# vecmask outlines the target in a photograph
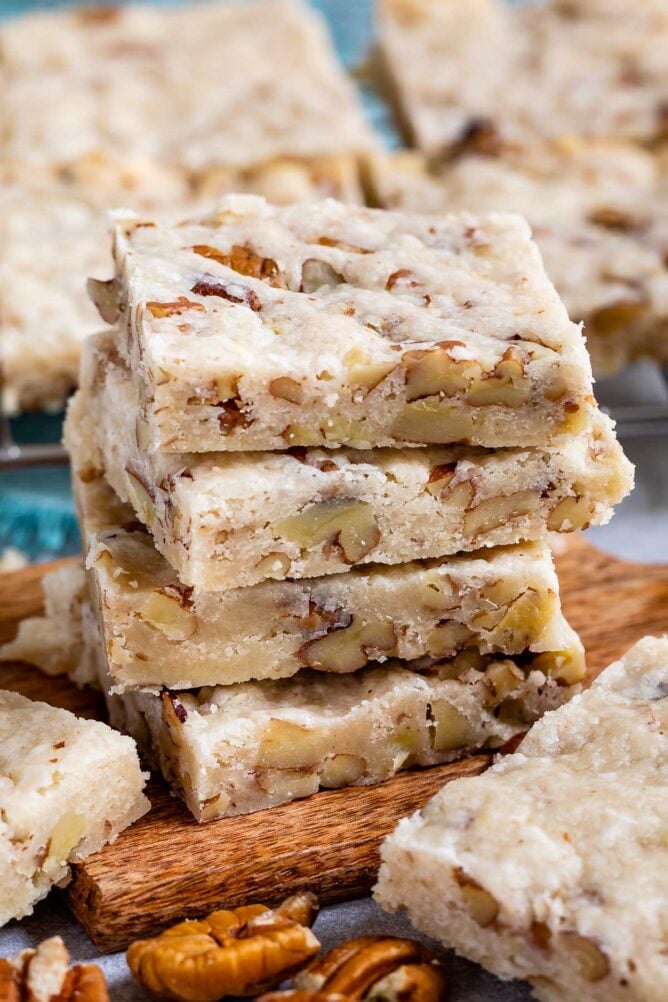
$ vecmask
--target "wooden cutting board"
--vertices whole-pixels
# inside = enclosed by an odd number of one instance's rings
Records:
[[[71,907],[93,941],[103,952],[124,948],[131,940],[157,931],[186,916],[201,915],[215,908],[262,900],[270,905],[301,888],[315,891],[324,903],[348,899],[367,893],[375,880],[380,842],[399,819],[421,806],[449,779],[481,772],[490,760],[484,755],[464,762],[401,775],[377,787],[322,792],[304,800],[255,814],[198,826],[181,802],[171,797],[162,779],[153,779],[148,792],[153,806],[148,815],[99,853],[74,868],[73,880],[65,893]],[[617,560],[601,553],[580,537],[571,537],[557,557],[565,614],[585,643],[591,668],[598,672],[645,634],[668,632],[668,565],[643,565]],[[105,719],[101,695],[80,691],[63,679],[51,679],[26,666],[0,665],[0,685],[85,715]],[[47,565],[0,576],[0,643],[12,637],[20,619],[41,610],[40,579]]]

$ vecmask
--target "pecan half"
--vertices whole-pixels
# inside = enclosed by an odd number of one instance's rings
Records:
[[[79,965],[69,968],[69,954],[60,937],[54,937],[41,942],[36,949],[24,950],[12,960],[0,959],[0,1002],[81,1002],[110,1002],[105,979],[101,970],[96,965]]]
[[[265,995],[262,1002],[318,1002],[339,999],[351,1000],[382,999],[391,1002],[440,1002],[446,998],[447,990],[445,972],[432,952],[419,943],[411,940],[378,936],[367,936],[344,943],[316,961],[295,977],[295,991]]]
[[[195,1002],[213,1002],[228,995],[244,996],[257,994],[280,983],[319,951],[320,943],[309,928],[317,912],[317,900],[312,894],[302,893],[289,898],[275,911],[260,904],[215,912],[203,920],[182,922],[157,937],[134,942],[127,951],[127,961],[132,974],[145,989],[158,997]]]

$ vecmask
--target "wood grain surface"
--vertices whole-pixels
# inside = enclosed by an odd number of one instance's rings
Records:
[[[182,804],[171,796],[162,780],[154,779],[149,790],[153,810],[109,847],[77,866],[66,895],[74,912],[98,947],[104,952],[124,948],[132,939],[153,933],[186,916],[200,915],[214,908],[261,900],[271,904],[300,888],[312,889],[327,903],[366,894],[374,882],[380,842],[400,818],[419,807],[448,780],[481,771],[489,761],[484,755],[460,763],[399,775],[381,786],[322,792],[304,800],[255,814],[198,826]],[[668,565],[641,565],[617,560],[597,551],[581,537],[568,538],[557,558],[565,614],[586,645],[591,670],[596,673],[645,635],[668,632]],[[92,717],[103,715],[99,694],[81,692],[66,681],[48,678],[25,666],[0,666],[0,685]],[[41,607],[40,569],[31,568],[0,577],[0,638],[9,639],[21,617],[36,614]]]

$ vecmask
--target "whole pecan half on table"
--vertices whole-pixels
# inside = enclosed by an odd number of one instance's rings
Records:
[[[99,1002],[110,1002],[103,972],[96,965],[77,965],[69,967],[69,954],[59,936],[41,942],[35,950],[30,949],[20,952],[14,960],[0,959],[0,1002]]]
[[[127,962],[134,977],[147,990],[158,997],[190,1002],[214,1002],[226,996],[252,996],[276,985],[300,968],[318,952],[320,944],[310,928],[318,909],[317,899],[309,892],[290,897],[274,911],[261,904],[214,912],[206,919],[180,923],[156,937],[133,943],[127,951]]]
[[[420,943],[410,940],[390,937],[368,936],[345,942],[314,962],[294,978],[295,988],[291,991],[267,993],[257,1002],[339,1002],[355,1000],[382,1000],[386,1002],[444,1002],[447,996],[447,985],[445,973],[434,954]]]

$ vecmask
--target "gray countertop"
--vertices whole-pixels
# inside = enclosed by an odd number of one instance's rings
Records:
[[[601,548],[623,558],[649,562],[668,561],[668,464],[666,458],[668,439],[658,436],[623,439],[627,454],[637,466],[637,483],[635,491],[620,507],[610,525],[591,530],[588,536]],[[136,1002],[147,997],[130,979],[122,954],[100,958],[95,948],[68,913],[57,892],[38,907],[32,918],[19,923],[12,923],[0,932],[0,955],[7,956],[50,935],[61,934],[76,961],[100,961],[109,981],[112,999],[118,1002]],[[326,948],[351,937],[375,933],[387,933],[415,936],[404,916],[386,916],[371,900],[366,899],[324,909],[317,921],[316,932]],[[524,986],[517,984],[503,984],[477,967],[447,954],[445,961],[451,973],[451,1002],[528,1002],[530,994]],[[659,402],[665,398],[665,390],[658,377],[640,367],[619,386],[608,384],[604,392],[611,403],[629,400],[629,392],[636,399]]]

